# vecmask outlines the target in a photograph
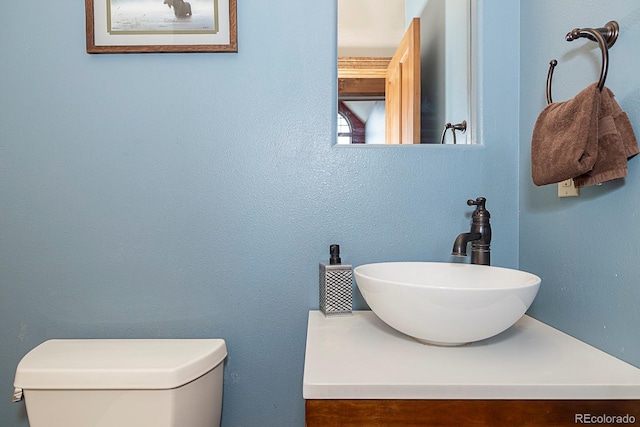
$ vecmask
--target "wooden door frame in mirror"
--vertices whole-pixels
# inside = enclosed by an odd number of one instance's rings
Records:
[[[382,57],[340,57],[338,60],[338,97],[356,97],[379,98],[385,99],[385,78],[387,67],[392,58]]]

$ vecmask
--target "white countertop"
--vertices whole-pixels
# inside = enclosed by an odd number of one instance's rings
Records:
[[[640,369],[624,362],[526,315],[521,318],[513,327],[493,338],[459,347],[439,347],[422,344],[388,326],[370,311],[355,311],[352,316],[325,318],[320,311],[310,311],[309,316],[302,396],[307,399],[640,399]]]

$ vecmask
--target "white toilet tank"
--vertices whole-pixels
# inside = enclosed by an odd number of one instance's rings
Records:
[[[222,406],[223,362],[227,354],[225,341],[221,339],[122,339],[103,340],[54,340],[46,341],[29,352],[18,364],[14,384],[14,401],[25,400],[30,427],[219,427]]]

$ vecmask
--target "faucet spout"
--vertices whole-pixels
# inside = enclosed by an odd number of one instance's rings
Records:
[[[452,255],[457,256],[463,257],[467,256],[467,247],[469,242],[474,241],[480,240],[483,236],[479,233],[463,233],[458,235],[455,241],[453,246]]]

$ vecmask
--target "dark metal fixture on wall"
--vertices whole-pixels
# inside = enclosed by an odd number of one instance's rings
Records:
[[[615,21],[611,21],[601,28],[575,28],[565,36],[567,41],[573,41],[581,38],[585,38],[598,43],[602,53],[602,66],[598,84],[600,91],[604,88],[608,70],[608,49],[614,45],[617,39],[619,32],[619,24]],[[552,102],[551,87],[552,77],[554,69],[558,61],[554,59],[550,62],[550,66],[547,78],[547,88],[546,86],[547,101],[550,105]]]

